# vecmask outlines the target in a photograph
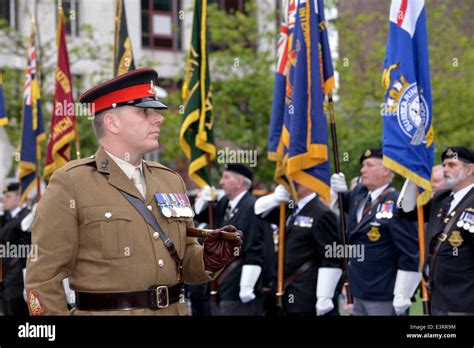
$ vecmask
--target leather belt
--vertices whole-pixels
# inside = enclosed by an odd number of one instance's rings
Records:
[[[76,292],[76,305],[77,309],[94,311],[109,310],[124,310],[143,309],[147,308],[152,310],[156,310],[166,308],[171,304],[179,302],[182,298],[184,301],[184,288],[182,282],[172,286],[151,286],[148,290],[129,292],[97,293]]]

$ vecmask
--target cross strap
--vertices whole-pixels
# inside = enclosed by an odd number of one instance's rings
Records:
[[[181,282],[183,274],[182,260],[181,260],[173,242],[163,230],[157,221],[154,215],[152,214],[141,200],[133,196],[122,190],[118,189],[123,196],[129,201],[140,214],[144,219],[159,235],[165,246],[169,252],[176,264],[178,272],[178,281]]]

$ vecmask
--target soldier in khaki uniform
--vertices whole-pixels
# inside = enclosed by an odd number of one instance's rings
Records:
[[[186,227],[193,225],[191,210],[181,201],[182,206],[162,205],[154,197],[183,198],[186,189],[184,183],[178,174],[159,164],[142,160],[143,155],[158,148],[159,128],[164,120],[158,110],[167,108],[156,97],[154,86],[157,82],[158,75],[154,69],[140,69],[108,81],[81,95],[81,102],[94,104],[95,110],[94,127],[100,146],[95,155],[71,162],[55,171],[39,204],[32,232],[32,243],[38,245],[38,261],[28,260],[26,275],[27,299],[31,315],[56,314],[68,314],[65,295],[61,283],[64,278],[69,278],[71,288],[76,291],[76,307],[70,311],[74,314],[123,315],[186,315],[187,311],[183,296],[183,282],[194,284],[211,280],[238,254],[241,243],[222,239],[221,231],[241,232],[230,226],[214,231],[201,247],[194,238],[186,237]],[[125,196],[127,194],[135,198],[152,213],[165,235],[150,226],[143,216]],[[166,234],[174,246],[179,260],[170,252]]]

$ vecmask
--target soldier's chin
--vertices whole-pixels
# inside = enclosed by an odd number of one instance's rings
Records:
[[[445,180],[445,187],[449,189],[451,189],[459,184],[462,180],[458,178],[459,179],[447,178]]]

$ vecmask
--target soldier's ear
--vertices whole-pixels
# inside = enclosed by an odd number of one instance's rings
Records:
[[[119,126],[120,120],[117,114],[116,114],[112,112],[106,112],[103,117],[104,127],[110,132],[114,134],[118,134],[119,132]]]

